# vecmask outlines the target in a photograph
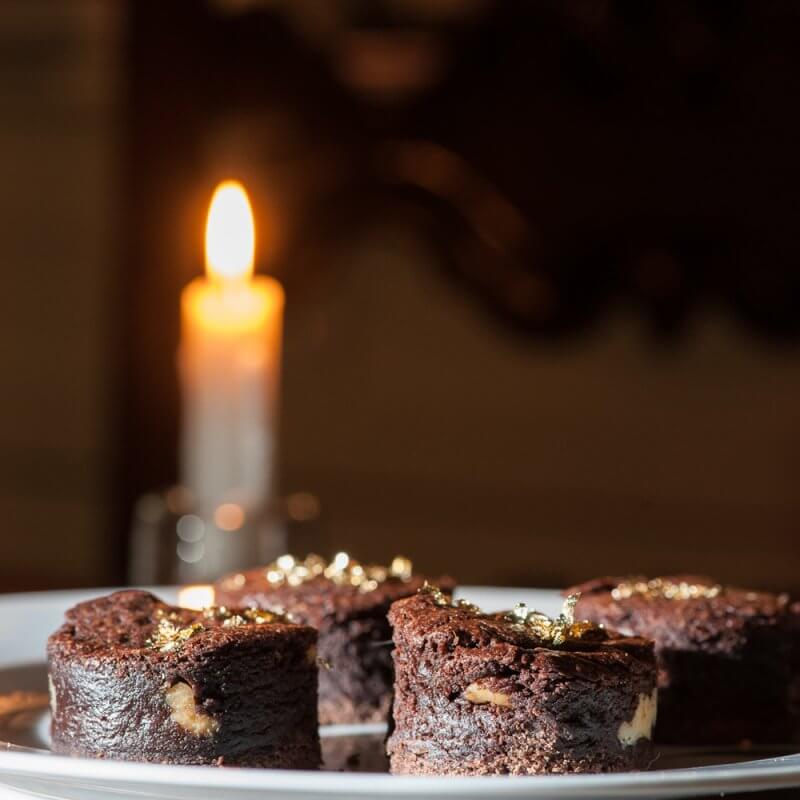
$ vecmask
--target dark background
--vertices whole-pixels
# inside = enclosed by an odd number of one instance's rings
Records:
[[[282,490],[314,492],[323,509],[312,544],[324,553],[343,548],[368,561],[404,552],[427,570],[452,572],[464,583],[560,585],[606,572],[690,570],[753,586],[800,590],[797,554],[800,470],[800,239],[797,234],[800,121],[800,4],[789,2],[370,0],[79,1],[9,0],[0,9],[0,239],[4,289],[0,294],[0,514],[0,591],[123,582],[131,511],[140,494],[175,482],[180,414],[175,364],[180,289],[202,270],[202,232],[209,195],[219,178],[238,176],[252,193],[259,235],[258,270],[278,275],[287,292],[281,431]]]

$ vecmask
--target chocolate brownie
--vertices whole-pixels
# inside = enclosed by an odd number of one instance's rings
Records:
[[[505,614],[486,614],[466,602],[453,603],[442,593],[429,587],[417,595],[394,603],[388,616],[393,627],[395,672],[394,729],[388,741],[391,770],[395,774],[458,775],[610,772],[645,768],[651,760],[650,736],[657,705],[655,658],[652,643],[642,639],[620,637],[598,626],[574,621],[570,610],[576,599],[570,598],[563,614],[554,621],[521,605]]]
[[[326,724],[386,721],[391,705],[393,676],[391,654],[391,633],[387,617],[388,608],[395,600],[412,595],[425,583],[425,577],[413,574],[411,561],[398,555],[388,567],[362,565],[344,553],[338,553],[330,563],[313,554],[301,561],[287,554],[268,566],[225,577],[215,587],[217,602],[232,605],[252,605],[288,613],[293,619],[317,628],[319,632],[319,654],[324,667],[320,672],[319,693],[319,714],[321,723]],[[440,578],[443,586],[453,589],[453,580]]]
[[[202,612],[171,607],[145,591],[124,591],[79,604],[67,612],[65,624],[48,639],[52,749],[57,753],[88,757],[181,764],[203,764],[316,769],[321,762],[316,710],[317,694],[316,632],[310,627],[291,623],[277,614],[251,609],[212,608]]]
[[[654,639],[658,662],[660,699],[655,741],[679,744],[734,744],[743,741],[777,744],[799,739],[800,671],[797,664],[800,647],[800,616],[791,610],[787,596],[723,586],[706,576],[676,575],[650,579],[643,577],[602,577],[566,591],[582,593],[576,612],[592,621],[609,625],[624,633]]]

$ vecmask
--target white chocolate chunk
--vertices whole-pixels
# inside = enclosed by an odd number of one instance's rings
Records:
[[[173,721],[186,731],[196,736],[210,736],[218,730],[219,723],[210,716],[197,709],[192,688],[186,682],[178,682],[166,690],[165,697],[167,704],[171,710],[171,717]]]
[[[618,729],[618,739],[623,746],[632,746],[641,738],[651,739],[657,715],[657,700],[658,690],[654,689],[650,695],[640,694],[638,704],[633,717],[629,722],[623,722]]]
[[[509,696],[503,693],[490,690],[477,682],[474,682],[464,689],[463,697],[470,702],[476,704],[489,704],[506,707],[511,707],[511,702]]]

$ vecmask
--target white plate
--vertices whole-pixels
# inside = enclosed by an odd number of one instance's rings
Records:
[[[0,743],[0,797],[38,796],[66,800],[98,800],[110,797],[121,798],[188,800],[211,798],[218,800],[339,800],[347,798],[430,798],[455,797],[482,800],[492,798],[669,798],[800,786],[800,754],[735,763],[712,763],[725,757],[696,752],[694,761],[708,766],[608,775],[563,775],[557,776],[448,778],[406,777],[364,772],[317,772],[168,766],[67,758],[27,749],[42,739],[42,723],[21,715],[16,735],[5,737],[16,743]],[[60,624],[63,611],[76,602],[106,590],[0,596],[0,695],[15,689],[43,691],[43,653],[46,636]],[[561,603],[557,594],[552,591],[467,587],[460,594],[490,610],[500,610],[522,601],[547,613],[556,613]],[[170,589],[157,592],[169,600],[175,595]],[[334,736],[349,733],[341,729],[324,732]],[[366,736],[370,729],[360,729]]]

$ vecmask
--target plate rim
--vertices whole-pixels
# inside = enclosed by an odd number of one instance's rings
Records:
[[[490,789],[503,787],[502,796],[526,796],[534,785],[543,791],[547,786],[554,792],[584,788],[589,796],[599,791],[614,791],[659,789],[680,791],[685,789],[715,791],[780,788],[800,785],[800,754],[731,764],[641,772],[520,776],[412,776],[371,773],[335,773],[323,771],[236,768],[226,769],[209,766],[170,765],[67,757],[56,755],[0,751],[0,774],[44,778],[85,780],[88,776],[95,783],[109,779],[114,783],[147,784],[228,789],[314,792],[322,797],[341,795],[344,790],[362,796],[387,793],[414,796],[423,791],[446,796],[486,795]]]
[[[283,770],[174,765],[67,757],[49,753],[19,752],[6,743],[0,743],[0,786],[4,776],[75,783],[88,780],[96,786],[121,784],[256,791],[315,794],[322,798],[350,794],[360,797],[391,795],[411,797],[423,794],[452,797],[483,797],[492,794],[502,797],[554,796],[566,792],[573,797],[590,797],[611,792],[625,797],[655,791],[658,796],[677,795],[693,792],[747,791],[800,786],[800,753],[719,765],[625,773],[518,776],[409,776],[374,773],[338,773],[327,771]],[[0,595],[0,614],[10,606],[64,607],[85,598],[116,590],[112,588]],[[561,596],[556,589],[482,586],[460,586],[461,595],[492,595],[535,594],[553,603]],[[174,597],[175,587],[146,587],[167,598]],[[13,660],[13,654],[7,653],[2,665],[30,663],[29,659]]]

